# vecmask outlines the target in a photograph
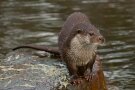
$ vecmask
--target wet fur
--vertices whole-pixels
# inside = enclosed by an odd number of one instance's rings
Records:
[[[65,61],[68,69],[71,76],[75,76],[84,75],[85,71],[87,74],[87,70],[93,71],[92,70],[92,68],[95,61],[96,55],[96,53],[97,43],[101,43],[100,42],[98,39],[99,36],[102,36],[99,31],[96,27],[92,25],[88,18],[85,14],[78,12],[74,12],[76,13],[71,14],[67,19],[64,24],[63,23],[62,29],[59,34],[58,41],[58,49],[44,48],[43,47],[41,48],[37,46],[26,45],[24,48],[31,48],[39,50],[43,50],[48,52],[55,53],[61,56],[61,59]],[[23,46],[21,46],[14,49],[15,50],[21,48],[23,48]],[[94,33],[94,37],[93,35],[91,38],[90,33]]]
[[[81,75],[82,77],[86,72],[87,74],[87,70],[92,71],[92,68],[95,61],[96,55],[96,50],[97,44],[95,43],[99,43],[98,38],[101,35],[99,31],[96,27],[91,24],[87,16],[82,13],[78,12],[76,13],[74,13],[69,16],[63,26],[61,31],[59,35],[58,44],[60,52],[60,54],[63,60],[66,62],[67,66],[68,69],[71,76],[76,77]],[[90,34],[91,32],[95,34],[91,38]]]
[[[89,35],[83,36],[79,34],[75,36],[71,41],[70,49],[67,51],[68,56],[71,58],[71,62],[76,63],[77,66],[82,66],[87,65],[87,63],[91,62],[89,61],[93,62],[93,57],[96,53],[95,54],[96,47],[93,43],[92,45],[90,41],[90,36]]]

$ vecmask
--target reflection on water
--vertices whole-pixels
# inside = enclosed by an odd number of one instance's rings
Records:
[[[6,83],[0,84],[0,88],[6,87],[11,81],[7,79],[2,78],[10,78],[18,72],[25,68],[21,65],[19,69],[11,68],[13,64],[8,63],[5,67],[5,56],[10,50],[12,48],[19,45],[26,44],[43,44],[57,46],[57,36],[60,29],[67,16],[71,13],[75,11],[81,11],[87,14],[92,22],[99,28],[106,39],[106,45],[100,48],[99,51],[103,58],[103,64],[106,77],[110,84],[117,86],[122,89],[127,90],[134,90],[135,86],[135,69],[134,65],[135,65],[134,61],[135,57],[134,58],[135,52],[135,15],[135,2],[132,0],[113,0],[115,1],[109,0],[72,0],[68,1],[64,0],[10,0],[1,0],[0,3],[0,66],[0,83],[4,82]],[[20,60],[18,61],[12,62],[20,65],[30,61]],[[6,72],[9,71],[12,70],[11,75]],[[33,62],[37,64],[39,62]],[[31,62],[30,65],[34,65]],[[21,59],[25,59],[24,57]],[[31,87],[33,86],[28,86]]]

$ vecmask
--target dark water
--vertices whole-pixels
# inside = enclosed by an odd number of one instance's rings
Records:
[[[79,11],[83,12],[88,15],[92,23],[99,28],[106,39],[106,44],[99,49],[100,53],[104,60],[102,60],[106,78],[109,83],[120,88],[120,90],[135,90],[135,35],[135,0],[0,0],[0,66],[0,88],[6,88],[11,81],[7,77],[17,72],[12,68],[9,69],[10,65],[5,67],[5,63],[6,54],[10,52],[13,47],[26,44],[41,44],[57,46],[57,36],[60,29],[67,16],[71,13],[75,11]],[[24,68],[20,66],[20,70]],[[34,62],[35,64],[40,63],[38,62]],[[12,69],[12,72],[8,72],[11,70]]]

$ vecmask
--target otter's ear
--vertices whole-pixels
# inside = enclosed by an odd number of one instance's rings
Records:
[[[83,31],[81,29],[77,29],[77,33],[81,33]]]

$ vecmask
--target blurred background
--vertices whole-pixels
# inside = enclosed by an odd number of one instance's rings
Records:
[[[102,59],[105,76],[108,82],[109,83],[120,88],[120,90],[135,90],[135,1],[133,0],[0,0],[0,84],[0,89],[9,90],[3,86],[9,84],[9,79],[5,79],[11,75],[5,67],[5,61],[6,56],[11,50],[13,48],[20,45],[29,44],[35,44],[40,45],[44,44],[46,45],[57,46],[57,37],[62,25],[66,19],[68,15],[76,11],[80,11],[86,14],[95,26],[100,29],[100,31],[106,39],[106,44],[99,48],[100,55],[104,58]],[[16,73],[15,71],[11,74]]]

